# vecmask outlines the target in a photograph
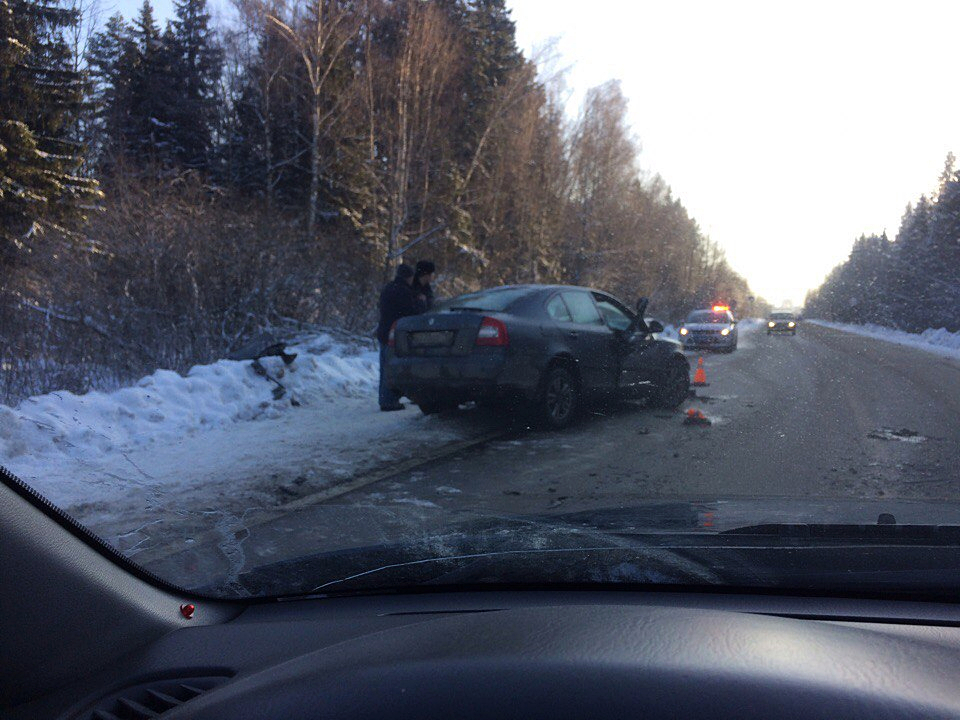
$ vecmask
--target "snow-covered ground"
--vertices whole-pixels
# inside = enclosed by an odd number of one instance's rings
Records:
[[[470,428],[419,414],[415,407],[396,413],[380,413],[376,401],[378,359],[375,350],[339,342],[327,335],[316,335],[288,349],[299,354],[289,367],[279,358],[265,358],[261,363],[288,388],[284,398],[273,399],[274,384],[254,372],[249,361],[222,361],[192,368],[185,376],[161,369],[130,387],[107,393],[91,392],[81,396],[62,391],[27,399],[14,408],[0,405],[0,463],[88,525],[122,527],[124,518],[150,517],[153,511],[175,512],[179,508],[218,508],[276,503],[284,498],[315,492],[341,480],[401,458],[414,457],[444,443],[463,438]]]
[[[927,329],[920,333],[911,333],[873,324],[854,324],[840,323],[814,319],[809,319],[807,322],[864,336],[896,344],[908,346],[945,356],[960,359],[960,332],[952,333],[943,328],[937,329]]]

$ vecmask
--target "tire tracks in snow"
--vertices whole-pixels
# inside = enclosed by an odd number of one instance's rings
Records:
[[[342,496],[376,483],[447,458],[465,450],[485,444],[516,431],[511,427],[502,427],[474,437],[446,444],[427,457],[418,457],[396,462],[364,472],[315,492],[278,505],[258,508],[257,518],[231,527],[243,535],[245,540],[253,529],[275,521],[294,511],[328,502]],[[188,548],[179,544],[174,546],[164,543],[141,551],[130,558],[133,562],[148,568],[153,564],[168,560],[184,552],[194,552],[203,547],[215,548],[222,553],[225,539],[223,524],[218,522],[216,527],[192,535],[193,541]],[[239,574],[239,569],[231,558],[231,569]]]

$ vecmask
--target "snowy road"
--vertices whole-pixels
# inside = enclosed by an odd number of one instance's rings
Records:
[[[159,574],[192,585],[227,582],[245,569],[310,553],[431,535],[467,516],[534,515],[627,506],[652,499],[710,500],[765,497],[785,507],[797,499],[960,500],[960,359],[807,323],[797,337],[769,336],[744,322],[738,351],[731,355],[705,355],[708,383],[682,408],[700,408],[714,423],[709,427],[683,426],[683,412],[662,412],[630,402],[592,412],[577,426],[564,432],[533,432],[473,409],[448,417],[421,417],[415,410],[381,415],[366,393],[373,378],[370,358],[363,359],[367,379],[349,392],[309,394],[310,384],[301,378],[306,403],[263,419],[229,423],[172,440],[113,451],[88,464],[82,499],[74,489],[69,510],[107,539]],[[56,496],[56,476],[34,480]]]
[[[447,457],[376,477],[351,491],[290,506],[286,511],[254,510],[207,535],[203,543],[243,549],[243,557],[201,551],[144,553],[142,560],[164,574],[189,578],[234,576],[241,569],[323,549],[332,550],[430,535],[465,517],[554,513],[627,506],[652,499],[710,500],[761,497],[774,499],[771,508],[806,499],[921,500],[960,499],[960,473],[956,470],[960,445],[960,361],[829,328],[807,325],[796,338],[747,332],[734,355],[705,355],[708,383],[685,407],[699,408],[714,421],[712,427],[684,427],[682,412],[663,412],[628,403],[594,412],[575,428],[564,432],[520,432],[467,447]]]

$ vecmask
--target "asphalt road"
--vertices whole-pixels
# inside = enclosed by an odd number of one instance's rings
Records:
[[[740,348],[731,355],[703,353],[708,384],[675,413],[655,410],[634,402],[592,410],[574,427],[558,433],[517,429],[502,437],[453,452],[442,458],[408,462],[400,473],[386,473],[338,491],[295,503],[288,512],[274,511],[261,521],[251,517],[218,542],[222,556],[230,558],[230,570],[214,566],[203,551],[155,561],[159,573],[234,575],[245,568],[306,553],[388,542],[429,534],[464,516],[535,515],[628,506],[655,499],[711,501],[740,498],[772,498],[790,502],[837,499],[960,500],[960,363],[930,353],[805,323],[797,336],[767,336],[763,329],[741,330]],[[713,422],[708,428],[683,425],[685,411],[697,407]],[[478,430],[489,432],[490,418],[477,416]]]
[[[805,325],[797,336],[768,336],[760,330],[745,335],[733,355],[703,354],[709,387],[703,387],[676,413],[652,410],[635,403],[591,410],[575,429],[552,433],[528,433],[476,447],[436,463],[428,464],[336,499],[338,503],[365,501],[387,503],[408,498],[426,499],[442,507],[509,512],[543,512],[560,507],[566,510],[655,498],[777,497],[960,498],[960,363],[920,351],[813,325]],[[698,408],[714,423],[708,427],[692,427],[682,424],[685,409]],[[690,353],[691,365],[696,365],[697,353]]]

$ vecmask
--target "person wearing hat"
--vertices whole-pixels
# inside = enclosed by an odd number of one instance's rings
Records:
[[[395,279],[384,286],[379,299],[379,318],[377,333],[380,349],[380,366],[379,403],[381,411],[393,411],[405,409],[395,390],[386,384],[385,369],[389,345],[389,334],[394,323],[401,318],[422,313],[424,308],[414,292],[413,285],[415,270],[408,265],[402,264],[397,267]]]
[[[417,261],[413,284],[414,292],[420,302],[423,312],[428,312],[432,309],[434,302],[434,292],[431,285],[435,271],[435,265],[432,261],[426,260]]]

